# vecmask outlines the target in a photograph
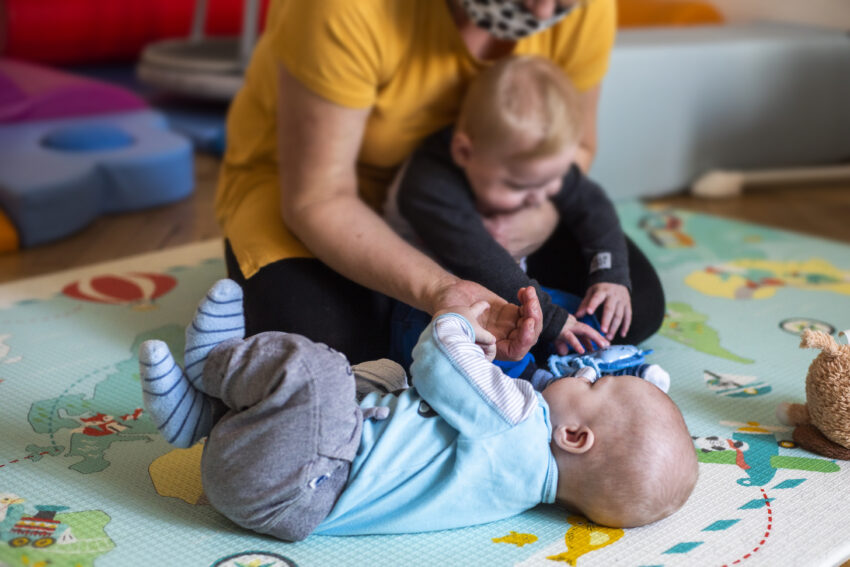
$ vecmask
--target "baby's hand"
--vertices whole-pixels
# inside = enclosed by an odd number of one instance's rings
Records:
[[[570,345],[577,353],[582,354],[587,350],[593,350],[593,342],[600,348],[606,348],[611,344],[598,332],[592,327],[577,320],[575,316],[569,314],[566,322],[561,332],[555,342],[555,347],[559,355],[567,355]]]
[[[435,317],[445,313],[454,313],[463,316],[471,325],[474,331],[476,344],[482,348],[486,357],[491,361],[495,358],[496,352],[496,337],[491,333],[485,329],[484,325],[487,320],[487,315],[491,307],[488,302],[483,300],[477,302],[470,306],[457,306],[444,309],[438,312]]]
[[[607,339],[613,339],[619,328],[621,336],[625,337],[630,327],[632,315],[632,310],[629,290],[624,285],[602,282],[593,285],[589,288],[575,315],[580,318],[587,314],[592,315],[600,305],[604,303],[604,307],[602,315],[599,319],[602,332],[606,334]]]

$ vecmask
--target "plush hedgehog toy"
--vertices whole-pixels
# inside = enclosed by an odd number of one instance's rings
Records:
[[[780,422],[795,426],[792,439],[802,448],[830,458],[845,460],[850,460],[850,344],[840,344],[830,335],[820,331],[807,330],[802,333],[800,348],[821,348],[820,353],[810,365],[806,379],[806,405],[781,403],[776,412]],[[850,331],[845,331],[839,334],[847,340]]]

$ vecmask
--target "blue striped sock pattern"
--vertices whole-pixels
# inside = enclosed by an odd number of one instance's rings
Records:
[[[213,424],[213,407],[212,400],[193,386],[175,360],[164,341],[150,340],[142,343],[139,353],[140,372],[144,406],[151,419],[168,442],[176,447],[187,448],[209,434]]]
[[[242,338],[244,334],[244,317],[242,303],[243,296],[241,287],[232,280],[224,279],[217,281],[198,306],[194,319],[186,330],[186,343],[184,355],[185,371],[190,382],[197,388],[204,388],[200,381],[207,356],[212,349],[223,341],[233,338]]]

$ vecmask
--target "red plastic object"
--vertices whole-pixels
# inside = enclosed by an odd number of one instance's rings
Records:
[[[5,42],[0,46],[5,56],[47,63],[60,64],[133,61],[147,44],[160,39],[175,37],[187,37],[190,31],[196,0],[0,0],[0,39],[5,35]],[[209,0],[205,31],[207,35],[232,36],[240,34],[244,0]],[[261,22],[264,21],[268,0],[262,0]]]

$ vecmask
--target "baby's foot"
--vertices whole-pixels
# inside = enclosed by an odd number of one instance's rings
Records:
[[[616,375],[632,375],[637,376],[653,384],[667,394],[670,384],[670,374],[657,364],[641,364],[633,367],[629,367],[614,373]]]
[[[233,338],[242,338],[244,334],[244,316],[242,304],[243,293],[241,287],[231,279],[223,279],[216,282],[199,304],[192,322],[186,329],[186,337],[184,357],[186,375],[191,383],[198,388],[203,388],[201,378],[208,353],[223,341]]]
[[[140,371],[144,405],[152,420],[169,443],[181,448],[187,448],[208,435],[214,423],[220,402],[209,397],[195,388],[174,360],[166,344],[157,340],[148,340],[141,344],[139,353]]]

